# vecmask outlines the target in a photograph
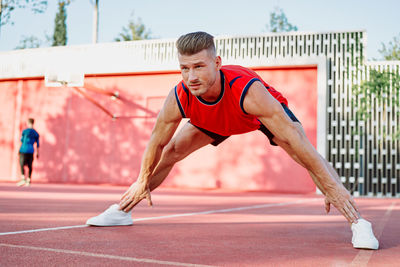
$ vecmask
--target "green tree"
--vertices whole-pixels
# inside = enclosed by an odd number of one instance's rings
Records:
[[[37,48],[41,46],[42,45],[42,41],[38,38],[36,36],[30,35],[32,36],[23,36],[22,39],[19,44],[15,49],[22,49],[33,48]]]
[[[390,71],[384,67],[381,69],[366,69],[366,72],[369,74],[367,79],[364,79],[359,85],[355,84],[352,89],[353,91],[353,106],[356,107],[356,114],[358,119],[364,121],[370,119],[372,109],[377,106],[381,107],[383,111],[383,120],[385,125],[387,120],[386,115],[386,111],[387,107],[400,107],[400,73],[395,71]],[[394,37],[387,46],[382,42],[382,47],[379,51],[382,56],[385,60],[400,60],[400,33],[398,37]],[[400,139],[400,126],[396,125],[393,139]],[[380,129],[383,136],[387,135],[386,125]],[[400,116],[400,111],[395,116]]]
[[[272,32],[284,32],[297,31],[298,29],[297,27],[288,22],[288,20],[284,12],[281,8],[277,7],[275,7],[273,12],[270,13],[270,23],[266,25],[267,30],[271,31]]]
[[[0,0],[0,25],[4,25],[8,23],[13,23],[11,19],[11,14],[15,9],[20,8],[25,8],[29,9],[35,13],[41,13],[45,11],[47,7],[47,0]]]
[[[362,121],[370,119],[372,109],[378,107],[378,106],[382,108],[383,120],[383,125],[386,125],[387,120],[386,115],[388,107],[400,107],[400,98],[399,94],[400,90],[400,74],[384,69],[380,70],[374,69],[366,69],[369,74],[368,79],[363,80],[359,85],[355,85],[352,87],[353,95],[353,107],[356,107],[356,114],[358,119]],[[391,137],[394,139],[400,139],[400,129],[398,125],[396,125],[394,136]],[[380,130],[384,138],[386,138],[388,129],[384,126]],[[400,116],[400,112],[397,112],[396,116]]]
[[[37,13],[41,13],[45,11],[47,7],[47,0],[0,0],[0,27],[9,23],[13,24],[13,21],[11,19],[11,14],[15,9],[22,8],[20,9],[26,8],[31,10],[32,12]]]
[[[22,40],[21,38],[19,45],[14,49],[19,49],[38,48],[44,46],[50,46],[50,45],[52,42],[52,36],[51,36],[46,33],[45,32],[44,39],[44,40],[33,35],[29,36],[22,36]]]
[[[67,34],[66,17],[67,19],[66,6],[71,2],[69,1],[59,0],[58,5],[58,11],[55,18],[55,26],[54,30],[52,46],[63,46],[67,44]]]
[[[132,15],[132,17],[129,22],[127,27],[123,27],[122,31],[117,38],[113,39],[116,41],[129,41],[136,40],[151,39],[150,34],[151,34],[150,30],[147,30],[145,25],[142,22],[140,18],[139,17],[137,22],[136,23]]]
[[[400,60],[400,32],[398,37],[393,37],[393,40],[389,42],[390,43],[386,46],[383,42],[382,44],[382,48],[379,50],[378,50],[385,60]]]

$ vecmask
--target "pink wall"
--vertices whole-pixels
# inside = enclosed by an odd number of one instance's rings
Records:
[[[11,166],[16,164],[18,159],[16,152],[20,144],[14,140],[22,130],[26,119],[31,116],[36,118],[36,128],[41,136],[40,159],[34,162],[33,182],[38,182],[112,184],[120,184],[127,185],[136,179],[139,170],[141,157],[155,121],[154,116],[148,115],[152,112],[157,113],[170,89],[180,80],[180,73],[144,73],[140,74],[87,77],[84,82],[100,88],[121,93],[122,100],[113,101],[107,96],[91,92],[86,92],[114,114],[129,117],[113,120],[97,107],[72,89],[64,88],[45,88],[42,79],[37,79],[14,81],[0,81],[0,102],[2,111],[0,117],[0,149],[0,180],[9,181],[14,177]],[[208,146],[196,152],[183,161],[177,164],[163,185],[169,187],[216,188],[247,190],[260,190],[280,192],[312,192],[316,190],[306,171],[296,164],[278,147],[271,147],[262,133],[257,131],[239,136],[233,136],[217,147]],[[263,78],[288,98],[290,107],[302,123],[311,142],[316,146],[316,116],[317,70],[314,66],[305,68],[281,68],[255,69]],[[22,100],[19,112],[17,100],[18,86],[21,86]],[[20,111],[19,121],[17,115]]]
[[[9,179],[12,171],[12,164],[14,156],[13,153],[13,148],[14,130],[16,118],[16,114],[17,86],[17,82],[4,81],[0,83],[0,105],[1,109],[0,116],[0,179]]]

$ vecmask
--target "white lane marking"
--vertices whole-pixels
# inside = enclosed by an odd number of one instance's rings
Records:
[[[102,258],[106,259],[119,260],[133,262],[147,263],[165,265],[179,266],[202,267],[210,267],[210,265],[194,264],[169,261],[156,260],[152,259],[138,258],[122,256],[118,256],[106,254],[101,254],[86,252],[77,251],[61,249],[57,249],[41,247],[28,246],[22,245],[18,245],[6,244],[0,243],[0,246],[4,247],[13,248],[26,249],[43,251],[50,252],[69,254],[73,254],[73,255],[93,257]]]
[[[191,216],[218,213],[225,213],[237,211],[266,208],[271,207],[284,206],[303,203],[316,201],[322,198],[312,198],[310,199],[298,200],[294,201],[279,203],[273,203],[241,207],[225,209],[213,210],[197,212],[177,214],[153,217],[147,217],[143,218],[133,219],[133,222],[145,221],[150,220],[166,219],[171,218]],[[0,233],[0,236],[19,234],[39,232],[45,231],[49,231],[69,229],[78,228],[88,227],[88,225],[77,225],[73,226],[65,226],[61,227],[47,228],[28,230],[9,232]]]
[[[356,267],[367,266],[369,261],[373,254],[374,250],[360,250],[360,251],[353,260],[350,265]],[[379,239],[383,232],[385,226],[390,217],[391,214],[396,203],[392,202],[391,206],[388,208],[383,217],[383,218],[380,223],[376,228],[375,231],[376,237],[379,241]]]
[[[68,226],[49,228],[45,228],[29,230],[25,230],[13,232],[8,232],[0,233],[0,236],[7,235],[19,234],[30,233],[46,231],[50,231],[67,229],[80,228],[87,227],[87,225],[76,225],[74,226]]]

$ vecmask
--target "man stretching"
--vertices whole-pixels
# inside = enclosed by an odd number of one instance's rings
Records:
[[[378,249],[379,243],[373,234],[371,224],[362,218],[352,197],[343,185],[334,169],[316,150],[308,140],[300,123],[288,107],[288,101],[277,91],[266,83],[253,71],[240,66],[222,66],[221,59],[216,53],[213,37],[206,32],[195,32],[181,36],[176,43],[180,68],[183,79],[168,95],[157,119],[149,141],[143,155],[139,177],[122,196],[119,205],[115,204],[98,216],[89,219],[86,224],[99,226],[132,225],[131,210],[144,198],[152,205],[150,193],[162,183],[176,163],[198,149],[209,144],[218,145],[231,135],[260,130],[269,138],[271,145],[280,146],[298,163],[307,169],[315,184],[325,196],[325,209],[329,213],[331,203],[350,222],[353,233],[353,246],[359,248]],[[172,138],[182,118],[191,118],[173,139]]]

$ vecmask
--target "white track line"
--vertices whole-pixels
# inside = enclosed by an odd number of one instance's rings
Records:
[[[60,253],[77,255],[82,256],[94,257],[106,259],[119,260],[133,262],[147,263],[165,265],[179,266],[200,267],[210,267],[210,265],[206,265],[186,263],[175,262],[150,259],[119,256],[112,255],[106,254],[101,254],[86,252],[77,251],[61,249],[46,248],[42,247],[37,247],[20,245],[16,245],[6,244],[0,243],[0,246],[4,247],[13,248],[26,249],[43,251]]]
[[[360,250],[360,251],[353,260],[350,265],[350,266],[359,267],[367,266],[369,261],[373,254],[374,250]],[[378,241],[382,234],[387,222],[389,219],[394,207],[396,203],[392,202],[391,206],[388,208],[383,217],[383,218],[380,223],[375,229],[376,239],[377,237]]]
[[[50,231],[67,229],[80,228],[86,227],[89,225],[76,225],[74,226],[67,226],[50,228],[46,228],[29,230],[25,230],[13,232],[8,232],[0,233],[0,236],[7,235],[19,234],[30,233],[46,231]]]
[[[225,213],[237,211],[256,209],[271,207],[285,206],[290,205],[316,201],[321,200],[321,198],[312,198],[310,199],[298,200],[294,201],[279,203],[273,203],[241,207],[225,209],[213,210],[198,212],[187,213],[167,215],[163,216],[151,217],[147,217],[143,218],[133,219],[133,222],[145,221],[150,220],[166,219],[171,218],[191,216],[210,214],[217,213]],[[49,228],[35,229],[31,230],[27,230],[12,232],[8,232],[0,233],[0,236],[19,234],[39,232],[46,231],[51,231],[68,229],[79,228],[87,227],[87,225],[77,225],[73,226],[68,226]]]

